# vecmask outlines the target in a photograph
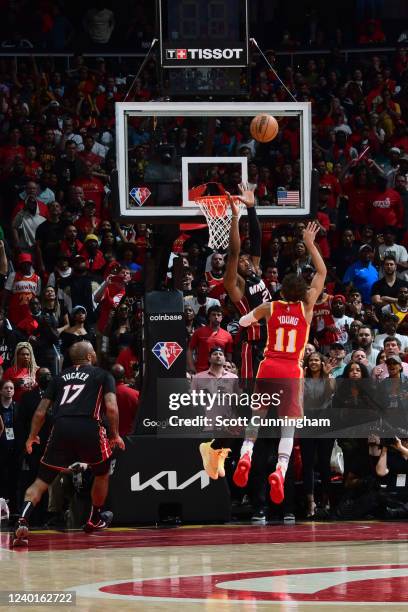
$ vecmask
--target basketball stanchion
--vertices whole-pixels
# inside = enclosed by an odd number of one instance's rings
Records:
[[[180,291],[153,291],[145,295],[144,329],[145,333],[144,352],[144,381],[134,434],[126,438],[126,451],[118,453],[110,483],[109,506],[113,511],[115,524],[160,523],[165,516],[179,517],[181,521],[195,522],[226,521],[230,518],[230,497],[225,478],[211,481],[204,472],[199,451],[201,439],[160,437],[160,425],[152,427],[152,423],[159,423],[165,410],[163,406],[159,406],[158,385],[171,379],[178,379],[186,382],[186,341],[183,296]]]

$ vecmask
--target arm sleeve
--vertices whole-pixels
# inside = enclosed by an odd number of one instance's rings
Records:
[[[104,395],[108,393],[112,393],[116,394],[116,388],[115,381],[113,377],[110,373],[106,372],[103,385],[103,391]]]
[[[248,220],[249,228],[249,235],[251,247],[250,255],[257,257],[261,257],[261,229],[259,221],[256,213],[255,206],[247,209]]]

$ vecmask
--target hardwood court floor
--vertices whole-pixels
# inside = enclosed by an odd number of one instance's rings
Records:
[[[76,607],[63,607],[59,609],[92,612],[119,610],[186,612],[207,611],[252,612],[256,610],[311,612],[329,610],[335,612],[342,610],[365,612],[376,610],[406,611],[408,607],[408,523],[358,523],[354,522],[261,526],[237,525],[167,529],[110,529],[101,534],[86,535],[81,532],[35,532],[31,534],[29,550],[9,550],[9,534],[0,533],[0,590],[49,590],[71,589],[77,592]],[[33,610],[58,609],[52,606],[35,606]]]

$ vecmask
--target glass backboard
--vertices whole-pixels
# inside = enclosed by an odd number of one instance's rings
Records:
[[[238,185],[242,180],[256,186],[257,208],[259,217],[305,217],[310,211],[311,163],[311,111],[309,103],[176,102],[149,102],[145,103],[116,103],[117,160],[119,188],[120,216],[131,222],[180,222],[201,217],[201,212],[190,196],[192,187],[209,182],[219,184],[233,194],[238,193]],[[273,115],[279,123],[279,135],[270,143],[259,143],[252,138],[249,129],[252,118],[261,112]]]

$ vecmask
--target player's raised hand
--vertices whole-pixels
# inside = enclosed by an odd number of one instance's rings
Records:
[[[256,187],[254,184],[251,188],[247,183],[240,183],[239,186],[240,194],[242,195],[237,196],[240,201],[245,204],[246,208],[251,208],[255,206],[255,197],[254,192]]]
[[[228,202],[231,208],[232,213],[232,217],[233,216],[239,217],[239,205],[234,199],[228,191],[225,191],[225,195],[227,196]]]
[[[25,447],[28,454],[32,454],[32,448],[33,444],[40,444],[40,439],[38,435],[37,436],[31,437],[31,436],[27,439]]]
[[[303,232],[303,240],[305,244],[305,245],[308,249],[314,245],[314,242],[317,235],[320,229],[319,225],[315,222],[309,222]]]

